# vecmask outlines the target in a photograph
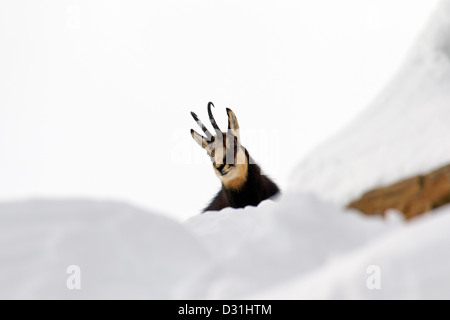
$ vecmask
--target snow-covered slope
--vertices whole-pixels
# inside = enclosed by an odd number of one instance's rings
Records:
[[[198,236],[211,253],[214,263],[212,268],[195,279],[195,284],[186,288],[181,297],[210,298],[241,298],[281,282],[288,281],[302,274],[308,274],[321,266],[331,259],[338,257],[353,249],[360,248],[378,236],[396,229],[400,224],[400,219],[385,221],[378,217],[370,218],[365,217],[356,212],[342,210],[334,206],[320,202],[311,197],[296,195],[286,195],[277,202],[267,201],[256,207],[248,207],[244,209],[226,209],[219,213],[211,212],[191,219],[186,223],[190,230]]]
[[[306,193],[312,193],[323,199],[340,204],[346,204],[359,196],[364,192],[381,185],[395,182],[401,179],[430,171],[450,162],[450,0],[444,0],[432,18],[430,23],[417,42],[406,62],[397,75],[373,104],[344,130],[318,148],[292,171],[294,177],[291,183],[291,190]]]
[[[448,231],[450,224],[450,205],[437,210],[433,216],[423,216],[406,226],[376,239],[370,244],[328,261],[319,268],[290,282],[271,289],[264,293],[251,296],[258,299],[450,299],[450,257],[447,253],[450,242],[450,235]],[[378,268],[380,277],[380,289],[369,289],[367,283],[374,271],[373,267]]]
[[[297,195],[285,195],[276,202],[266,201],[259,208],[250,207],[238,210],[229,209],[197,216],[182,224],[120,203],[87,201],[34,201],[0,204],[0,298],[40,299],[145,298],[155,299],[176,298],[198,299],[243,298],[450,298],[450,260],[446,253],[450,243],[450,206],[406,226],[394,212],[387,221],[377,217],[369,217],[322,202],[312,197]],[[69,290],[65,284],[70,276],[65,272],[71,264],[81,267],[81,290]],[[381,271],[382,289],[373,291],[367,288],[367,267],[377,265]]]
[[[0,204],[0,299],[38,299],[146,298],[172,298],[177,285],[205,267],[208,255],[198,241],[182,226],[162,216],[149,213],[121,203],[74,200],[72,201],[34,201]],[[66,282],[70,275],[66,273],[68,266],[76,265],[81,268],[81,290],[68,290]]]
[[[193,218],[183,225],[121,203],[86,201],[34,201],[0,204],[0,298],[61,298],[65,299],[98,298],[237,298],[258,292],[312,271],[333,257],[362,246],[374,237],[394,229],[397,223],[389,225],[377,218],[368,219],[353,212],[345,212],[332,206],[321,203],[309,197],[285,196],[278,202],[266,202],[258,208],[251,207],[240,210],[227,209],[219,213],[213,212]],[[69,290],[65,284],[69,276],[66,271],[71,264],[81,267],[81,290]]]

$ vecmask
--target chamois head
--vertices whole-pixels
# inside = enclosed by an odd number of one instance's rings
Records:
[[[231,189],[239,189],[245,183],[247,176],[248,161],[245,150],[240,141],[239,126],[237,119],[233,111],[227,108],[228,122],[228,129],[226,133],[221,131],[215,120],[211,108],[215,106],[211,101],[208,105],[208,113],[210,121],[215,131],[215,135],[212,135],[210,132],[200,120],[194,112],[190,113],[205,134],[206,138],[191,128],[191,134],[194,140],[206,151],[212,162],[214,171],[225,187]]]

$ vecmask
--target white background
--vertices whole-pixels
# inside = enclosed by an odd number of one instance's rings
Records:
[[[212,100],[216,106],[215,115],[222,127],[226,124],[224,107],[231,107],[237,115],[242,129],[242,141],[266,172],[284,188],[296,163],[313,148],[351,120],[372,100],[394,74],[437,2],[420,0],[264,1],[245,2],[179,1],[1,1],[0,6],[0,200],[46,197],[87,197],[120,199],[182,219],[198,213],[220,187],[204,153],[190,137],[189,128],[198,129],[188,113],[194,110],[206,124],[206,103]]]

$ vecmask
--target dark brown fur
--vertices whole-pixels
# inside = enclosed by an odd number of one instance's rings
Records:
[[[267,177],[262,175],[260,167],[253,161],[247,151],[245,153],[248,161],[247,178],[245,182],[239,190],[228,189],[222,184],[222,188],[207,207],[202,212],[211,211],[219,211],[227,207],[238,208],[243,208],[247,206],[256,206],[261,202],[276,195],[280,192],[276,184]]]

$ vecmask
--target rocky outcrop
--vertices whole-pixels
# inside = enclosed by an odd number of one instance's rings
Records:
[[[356,209],[368,215],[380,214],[384,215],[388,209],[395,209],[403,213],[406,219],[410,219],[444,205],[450,203],[450,164],[426,175],[421,175],[401,181],[392,185],[375,189],[365,194],[359,199],[349,204],[348,207]]]

